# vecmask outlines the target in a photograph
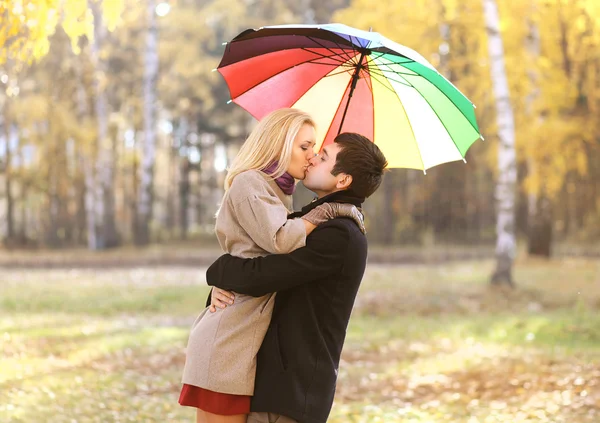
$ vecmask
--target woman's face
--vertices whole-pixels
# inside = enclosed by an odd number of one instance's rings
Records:
[[[308,124],[304,124],[298,133],[294,140],[292,151],[291,161],[289,166],[287,172],[296,179],[301,180],[305,178],[307,168],[310,164],[310,160],[314,157],[315,133],[314,127]]]

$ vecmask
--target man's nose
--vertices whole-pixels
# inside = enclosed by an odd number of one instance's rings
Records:
[[[313,154],[315,155],[309,159],[309,161],[310,165],[314,166],[316,162],[316,160],[318,156],[317,154]]]

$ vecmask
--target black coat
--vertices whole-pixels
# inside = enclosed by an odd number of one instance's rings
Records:
[[[208,285],[248,295],[260,296],[273,292],[277,292],[271,323],[258,354],[255,390],[251,405],[251,411],[277,413],[294,419],[302,423],[326,423],[334,398],[339,362],[349,320],[357,292],[365,270],[367,254],[367,239],[351,219],[337,218],[319,226],[308,236],[306,246],[289,254],[247,259],[224,255],[211,265],[207,272]],[[313,202],[291,217],[301,216],[323,202],[345,202],[360,206],[364,200],[347,191],[340,191]]]

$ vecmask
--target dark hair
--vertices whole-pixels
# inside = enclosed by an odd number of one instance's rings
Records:
[[[356,133],[341,133],[334,140],[340,147],[332,173],[335,176],[343,172],[352,176],[352,182],[349,188],[357,195],[366,198],[375,192],[379,187],[382,181],[384,171],[388,164],[386,159],[379,147],[366,137]]]

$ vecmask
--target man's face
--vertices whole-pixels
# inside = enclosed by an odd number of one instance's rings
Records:
[[[336,163],[337,155],[340,150],[339,144],[333,143],[324,147],[320,154],[312,158],[309,166],[306,172],[306,176],[303,182],[306,188],[316,193],[320,198],[324,196],[348,187],[348,177],[351,183],[351,176],[341,173],[335,176],[331,173]]]

